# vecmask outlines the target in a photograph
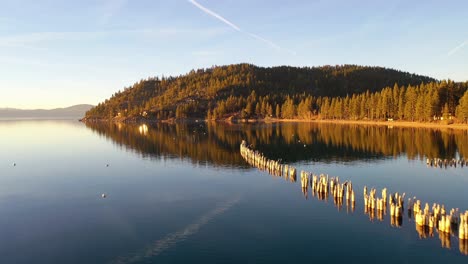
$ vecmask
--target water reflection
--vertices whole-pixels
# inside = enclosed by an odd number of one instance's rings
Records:
[[[455,167],[459,166],[463,168],[468,162],[468,160],[464,158],[460,158],[456,159],[456,158],[449,159],[433,158],[434,159],[427,158],[426,163],[428,167],[432,167],[436,168],[438,167],[440,168]]]
[[[138,125],[134,124],[110,123],[87,123],[86,126],[100,135],[112,140],[115,143],[127,149],[140,154],[144,157],[157,159],[162,158],[190,158],[193,163],[201,164],[208,163],[220,166],[227,166],[246,167],[240,156],[235,149],[233,142],[237,139],[232,132],[232,137],[221,136],[226,133],[223,127],[214,127],[203,124],[172,124],[174,125],[160,123],[156,124],[144,124]]]
[[[239,143],[244,139],[274,160],[282,159],[283,162],[291,163],[304,160],[327,163],[334,162],[372,161],[406,155],[408,159],[447,161],[460,160],[464,157],[468,157],[468,131],[456,130],[435,130],[424,128],[391,128],[379,126],[367,126],[332,124],[306,123],[258,124],[221,124],[215,123],[171,124],[159,123],[138,125],[134,124],[94,123],[89,123],[85,125],[97,133],[110,139],[116,143],[147,157],[189,158],[196,163],[205,162],[220,166],[227,166],[246,167],[237,150]]]
[[[276,177],[281,177],[289,182],[296,183],[299,175],[302,193],[307,200],[311,196],[321,201],[332,199],[337,211],[342,211],[345,204],[347,213],[354,213],[358,199],[354,199],[354,190],[350,181],[342,182],[337,178],[305,172],[298,172],[292,164],[298,161],[343,162],[363,161],[368,162],[405,155],[409,159],[420,159],[422,163],[428,160],[461,160],[468,155],[468,131],[433,130],[422,128],[397,128],[309,123],[263,124],[218,124],[208,123],[186,124],[166,124],[162,123],[141,125],[127,124],[113,124],[91,123],[86,125],[97,133],[128,149],[150,158],[189,158],[195,163],[208,163],[218,166],[234,166],[238,168],[249,168],[239,151],[239,144],[244,138],[250,143],[249,148],[263,150],[250,163]],[[455,239],[459,245],[459,249],[462,254],[467,254],[467,235],[468,213],[460,214],[453,211],[448,214],[442,211],[442,206],[436,204],[431,210],[421,210],[421,202],[414,198],[409,200],[405,215],[404,194],[382,192],[379,198],[375,189],[365,189],[362,195],[364,212],[370,221],[389,222],[392,227],[402,228],[406,217],[408,222],[414,221],[415,229],[421,239],[438,237],[443,248],[451,248]]]
[[[459,237],[459,248],[461,253],[467,255],[466,244],[468,237],[468,210],[460,214],[459,209],[452,208],[448,214],[447,213],[444,205],[434,203],[431,211],[427,202],[423,211],[421,208],[421,201],[414,198],[408,200],[408,220],[414,215],[415,226],[420,238],[429,238],[434,236],[433,233],[434,229],[438,232],[442,248],[451,248],[451,237]],[[329,197],[333,197],[335,207],[340,211],[343,205],[344,196],[346,197],[347,211],[348,213],[351,206],[351,212],[354,212],[355,202],[355,194],[351,180],[340,183],[339,177],[332,177],[322,174],[318,176],[310,172],[301,171],[300,176],[302,193],[307,200],[308,196],[308,190],[310,186],[312,190],[312,195],[322,201],[328,201]],[[387,188],[382,189],[380,198],[376,195],[377,191],[374,187],[369,190],[365,185],[363,190],[364,210],[364,214],[368,215],[370,222],[377,218],[380,222],[384,221],[384,217],[387,213],[387,203],[389,207],[390,223],[392,227],[401,227],[403,223],[403,217],[405,193],[401,194],[397,193],[392,194],[387,192]],[[280,163],[279,161],[271,160],[258,150],[254,150],[245,140],[240,145],[240,153],[247,163],[261,170],[269,172],[270,174],[288,179],[292,182],[296,182],[296,168],[290,165]]]

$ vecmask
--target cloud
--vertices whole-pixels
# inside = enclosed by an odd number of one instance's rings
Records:
[[[205,13],[221,21],[237,31],[245,34],[257,40],[261,41],[265,43],[271,47],[279,51],[285,51],[293,55],[296,55],[296,52],[293,51],[288,49],[285,49],[281,47],[275,43],[256,34],[246,31],[243,30],[238,26],[232,22],[228,20],[222,16],[211,10],[205,7],[194,0],[188,0],[188,2],[189,2],[201,10]]]
[[[463,48],[464,48],[464,46],[468,45],[468,40],[466,40],[448,52],[447,56],[451,56],[456,53]]]
[[[52,42],[56,43],[62,41],[69,41],[82,42],[94,39],[104,38],[112,36],[120,36],[124,37],[133,36],[162,39],[192,36],[200,36],[209,37],[223,33],[225,30],[222,28],[198,29],[158,28],[160,29],[154,29],[149,28],[145,29],[114,30],[106,31],[86,31],[42,32],[36,32],[4,36],[0,36],[0,47],[25,48],[39,50],[44,50],[48,45],[41,46],[42,43],[48,44]]]
[[[105,32],[32,32],[34,33],[16,34],[18,35],[4,36],[0,37],[0,45],[24,45],[31,44],[48,41],[54,41],[64,39],[68,39],[73,40],[94,37],[101,36],[107,33]]]
[[[18,56],[4,56],[0,55],[0,60],[3,64],[10,65],[32,66],[39,67],[43,67],[41,68],[53,66],[55,65],[48,62],[43,61],[29,58],[22,58]]]

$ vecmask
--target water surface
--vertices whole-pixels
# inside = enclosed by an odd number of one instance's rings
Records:
[[[364,213],[361,190],[365,185],[418,197],[424,202],[445,204],[447,208],[468,209],[468,167],[426,167],[426,157],[447,159],[468,157],[468,135],[466,131],[434,130],[419,128],[395,128],[303,123],[240,125],[194,123],[171,125],[82,124],[74,121],[36,121],[0,121],[0,252],[2,263],[182,263],[193,262],[216,263],[290,263],[315,260],[328,261],[372,260],[387,263],[394,262],[467,263],[466,252],[456,236],[442,237],[434,230],[433,235],[418,232],[413,221],[405,214],[401,222],[393,225],[388,214],[380,220]],[[309,192],[303,195],[300,185],[249,166],[239,154],[239,144],[244,139],[271,159],[279,159],[302,170],[338,176],[343,180],[351,179],[357,191],[356,207],[336,206],[333,199],[320,200]]]

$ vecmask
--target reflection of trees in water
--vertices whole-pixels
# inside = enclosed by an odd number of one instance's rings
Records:
[[[182,158],[187,157],[191,158],[194,163],[202,163],[207,162],[223,166],[235,165],[238,166],[246,166],[233,145],[227,144],[216,137],[216,133],[209,132],[206,124],[178,124],[172,125],[161,123],[147,125],[147,130],[141,130],[139,125],[134,124],[94,123],[86,123],[87,126],[97,133],[110,139],[117,144],[139,153],[145,157],[154,158],[173,158],[178,157]]]
[[[246,139],[271,158],[281,158],[291,161],[310,159],[321,161],[340,160],[372,159],[405,155],[410,159],[426,157],[452,158],[457,156],[457,151],[462,156],[468,156],[468,131],[445,131],[422,128],[391,128],[380,126],[374,126],[304,123],[286,123],[288,124],[274,125],[277,129],[271,129],[272,136],[267,139],[263,138],[257,139]]]
[[[449,213],[443,204],[434,203],[431,210],[427,202],[422,211],[421,202],[414,197],[413,199],[409,198],[407,203],[408,211],[408,220],[414,219],[415,226],[420,239],[434,237],[434,229],[438,234],[443,248],[451,249],[451,236],[459,238],[459,248],[461,253],[467,255],[468,253],[467,243],[468,239],[468,210],[461,214],[458,208],[452,208]],[[301,171],[300,176],[301,189],[305,199],[308,199],[309,187],[313,196],[319,200],[328,202],[329,197],[333,197],[333,201],[336,208],[340,211],[343,205],[344,198],[346,193],[346,206],[347,212],[353,213],[355,208],[355,194],[351,180],[341,183],[338,177],[332,177],[322,174],[319,176],[311,172]],[[363,194],[364,202],[364,212],[372,222],[377,218],[380,222],[384,222],[384,215],[387,215],[387,209],[389,206],[390,222],[391,226],[397,227],[401,227],[403,223],[405,192],[401,195],[397,192],[393,194],[387,192],[387,188],[382,189],[381,194],[381,198],[377,196],[375,188],[371,188],[369,192],[366,186],[364,186]],[[252,148],[245,140],[240,145],[240,152],[242,156],[250,165],[268,173],[273,176],[283,178],[287,181],[294,183],[296,182],[296,168],[287,164],[282,164],[277,161],[270,159],[262,153]]]
[[[380,159],[405,155],[410,159],[426,157],[433,158],[453,158],[457,156],[468,157],[468,131],[435,130],[424,128],[390,128],[382,126],[372,126],[308,123],[252,124],[233,124],[219,123],[169,124],[159,123],[147,125],[148,129],[139,129],[139,125],[133,124],[87,123],[88,127],[118,144],[148,157],[187,157],[197,163],[206,162],[223,166],[246,166],[237,150],[241,140],[246,140],[272,159],[281,159],[288,163],[304,160],[311,160],[323,162],[366,160]]]

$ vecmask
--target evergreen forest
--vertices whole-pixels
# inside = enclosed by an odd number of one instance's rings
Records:
[[[152,77],[138,82],[115,93],[109,98],[87,112],[85,119],[92,120],[108,120],[112,119],[133,120],[158,120],[195,118],[217,120],[230,118],[241,119],[263,119],[267,118],[288,119],[329,119],[352,120],[399,120],[423,122],[431,122],[439,120],[446,122],[468,122],[468,82],[456,82],[449,80],[437,80],[433,78],[387,68],[353,65],[346,65],[311,67],[292,67],[288,66],[270,67],[260,67],[250,64],[235,64],[224,66],[214,66],[210,68],[193,70],[186,74],[174,77]]]

